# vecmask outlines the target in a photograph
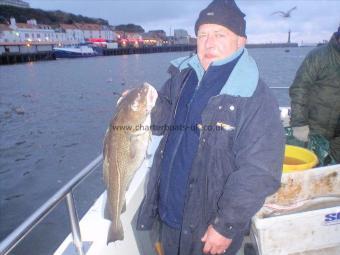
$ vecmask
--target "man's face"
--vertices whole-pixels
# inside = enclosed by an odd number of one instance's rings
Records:
[[[237,35],[233,32],[227,28],[223,26],[215,24],[204,24],[199,27],[197,35],[197,53],[200,61],[204,69],[207,70],[208,66],[214,61],[223,59],[231,55],[241,47],[245,45],[246,39]]]

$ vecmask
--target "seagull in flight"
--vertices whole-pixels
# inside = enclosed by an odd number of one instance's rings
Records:
[[[283,18],[287,18],[291,17],[291,12],[296,9],[298,8],[296,6],[287,11],[286,12],[282,11],[277,11],[272,13],[271,15],[278,14],[282,16]]]

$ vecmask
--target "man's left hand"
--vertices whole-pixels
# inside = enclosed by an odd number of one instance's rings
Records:
[[[232,239],[229,239],[217,232],[212,226],[213,225],[209,225],[209,226],[203,237],[202,236],[201,241],[205,243],[204,245],[203,252],[206,254],[212,254],[212,255],[225,253],[232,241]]]

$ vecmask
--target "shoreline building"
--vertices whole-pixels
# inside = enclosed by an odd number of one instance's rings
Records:
[[[188,33],[185,29],[174,29],[174,44],[189,44],[190,42],[190,37]]]
[[[115,32],[117,36],[117,40],[119,48],[120,47],[132,47],[137,48],[142,46],[143,44],[143,38],[141,33],[130,32],[118,31],[116,30]]]
[[[73,44],[80,43],[84,43],[85,41],[84,34],[81,29],[80,29],[74,24],[59,24],[59,28],[56,29],[56,32],[60,38],[62,39],[57,41],[61,44],[65,44],[69,43]]]
[[[160,46],[167,45],[167,40],[165,31],[161,30],[151,30],[147,32],[142,34],[143,44],[143,46],[147,47],[150,46]]]
[[[109,26],[97,24],[85,23],[75,23],[74,25],[81,31],[82,31],[85,41],[91,39],[97,38],[104,39],[108,41],[116,41],[117,37],[115,33],[111,30]]]
[[[0,5],[4,5],[17,7],[24,8],[30,8],[30,7],[29,3],[25,2],[21,0],[0,0]]]
[[[51,26],[43,24],[37,24],[36,20],[32,19],[27,21],[27,23],[16,23],[15,17],[10,19],[10,24],[7,29],[11,29],[11,33],[6,36],[10,37],[4,37],[3,40],[5,42],[12,42],[16,43],[25,42],[47,42],[52,43],[55,39],[55,32]]]
[[[117,41],[117,34],[107,26],[96,24],[85,24],[81,23],[71,24],[60,24],[52,27],[52,26],[44,24],[38,24],[35,19],[27,20],[27,23],[17,23],[13,16],[10,20],[10,24],[0,24],[0,43],[11,44],[9,43],[20,44],[26,43],[31,44],[56,44],[60,45],[64,44],[66,45],[84,43],[90,39],[96,39],[100,38],[109,42]]]

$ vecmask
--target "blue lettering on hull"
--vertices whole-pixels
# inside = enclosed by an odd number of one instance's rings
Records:
[[[335,213],[330,213],[325,215],[324,221],[324,225],[331,225],[340,224],[340,212],[333,212]]]

